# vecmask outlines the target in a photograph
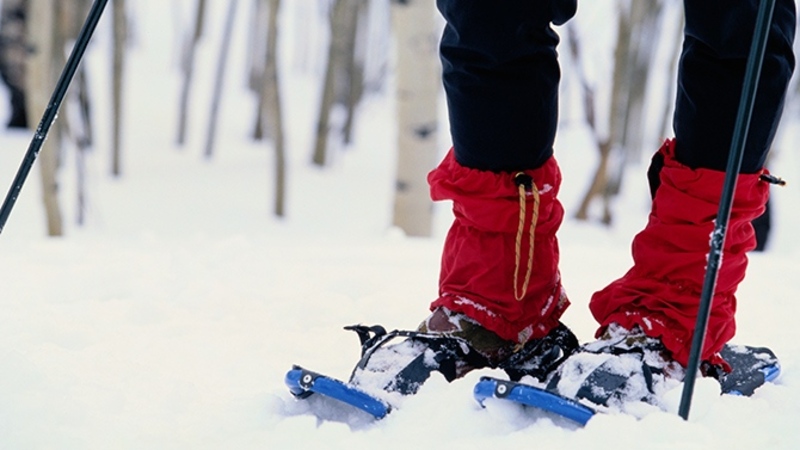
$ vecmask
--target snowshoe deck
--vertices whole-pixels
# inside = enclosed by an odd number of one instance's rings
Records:
[[[487,398],[497,398],[540,409],[571,420],[583,426],[598,410],[577,401],[532,385],[483,376],[474,389],[474,398],[483,405]],[[722,394],[750,396],[759,387],[768,382],[774,381],[780,373],[780,364],[774,353],[766,348],[730,345],[726,345],[721,352],[722,357],[732,366],[732,371],[718,377]]]
[[[381,419],[388,414],[390,407],[382,401],[346,383],[331,377],[307,370],[296,365],[285,375],[285,383],[292,394],[301,399],[306,398],[314,394],[319,394],[357,408],[370,414],[377,419]]]

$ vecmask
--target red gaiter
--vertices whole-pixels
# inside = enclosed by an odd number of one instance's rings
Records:
[[[452,200],[455,219],[445,241],[441,265],[439,298],[432,303],[431,308],[442,307],[465,314],[504,339],[523,343],[530,339],[543,337],[558,324],[558,320],[569,303],[563,291],[558,267],[559,253],[556,232],[562,222],[564,211],[557,197],[562,177],[557,162],[552,157],[540,168],[519,173],[498,173],[472,169],[460,165],[451,150],[441,164],[428,175],[432,200]],[[529,185],[520,187],[519,180],[533,180]]]
[[[590,310],[601,325],[598,336],[609,323],[616,323],[628,328],[638,324],[649,336],[660,338],[677,362],[687,366],[710,246],[710,237],[714,229],[725,176],[724,172],[705,169],[690,169],[674,159],[675,140],[668,140],[660,149],[665,161],[647,225],[633,240],[632,251],[634,265],[624,276],[592,296]],[[759,178],[764,172],[739,175],[727,233],[702,357],[713,363],[723,363],[717,353],[735,334],[736,289],[744,277],[748,259],[745,253],[755,248],[755,236],[751,221],[763,213],[769,193],[768,184]]]

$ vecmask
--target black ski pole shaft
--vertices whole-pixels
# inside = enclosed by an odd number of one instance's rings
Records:
[[[711,237],[711,244],[691,348],[679,410],[679,414],[684,420],[688,419],[696,378],[701,362],[702,353],[722,256],[727,229],[729,222],[738,175],[741,167],[763,61],[775,4],[775,0],[762,0],[758,12],[755,29],[748,58],[740,103],[735,123],[726,173],[714,231]]]
[[[46,108],[12,184],[0,209],[0,234],[3,229],[31,169],[47,137],[50,128],[57,116],[58,111],[92,36],[101,17],[108,0],[95,0],[85,21],[63,70],[58,80],[54,91]]]

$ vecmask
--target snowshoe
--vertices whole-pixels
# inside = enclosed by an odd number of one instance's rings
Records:
[[[484,376],[474,387],[474,397],[482,406],[487,398],[497,398],[536,408],[568,419],[580,425],[585,425],[592,416],[598,412],[608,411],[607,404],[610,398],[609,392],[617,390],[630,381],[617,370],[610,370],[613,365],[600,363],[589,373],[573,395],[568,397],[557,390],[556,386],[560,380],[553,377],[549,383],[536,385],[526,382],[508,381]],[[768,382],[774,381],[780,373],[780,364],[774,353],[766,348],[735,345],[726,345],[720,353],[732,370],[728,372],[717,366],[704,365],[703,374],[717,379],[720,384],[721,394],[750,396],[759,387]],[[645,385],[649,384],[652,390],[652,367],[643,378]]]

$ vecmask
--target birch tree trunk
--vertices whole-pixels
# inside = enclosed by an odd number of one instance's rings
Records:
[[[412,236],[430,236],[432,226],[432,203],[429,197],[426,175],[436,164],[438,135],[437,106],[440,82],[440,71],[437,54],[437,41],[434,9],[431,2],[423,0],[394,1],[392,9],[392,21],[397,44],[397,82],[398,154],[393,223]]]
[[[55,81],[55,73],[53,65],[56,48],[55,41],[57,22],[56,2],[49,0],[29,0],[27,31],[31,51],[26,62],[26,70],[28,123],[38,127],[42,112],[46,109]],[[57,127],[53,128],[43,145],[38,158],[41,175],[42,193],[46,216],[48,236],[63,236],[63,223],[58,198],[58,182],[57,178],[58,156],[61,141]]]

